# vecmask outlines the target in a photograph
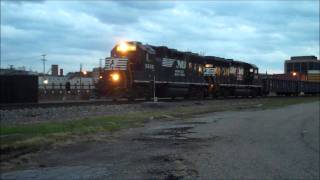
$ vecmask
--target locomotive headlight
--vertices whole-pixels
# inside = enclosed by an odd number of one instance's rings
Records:
[[[113,81],[117,81],[121,78],[120,77],[118,73],[115,73],[111,74],[111,77]]]
[[[117,47],[116,50],[124,53],[130,51],[135,51],[136,50],[136,46],[134,45],[129,44],[124,42],[120,43]]]

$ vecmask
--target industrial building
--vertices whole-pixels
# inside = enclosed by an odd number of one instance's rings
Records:
[[[289,59],[291,60],[286,60],[284,66],[284,70],[285,74],[290,75],[296,76],[298,79],[302,80],[315,81],[319,81],[320,83],[320,60],[315,56],[293,56]]]

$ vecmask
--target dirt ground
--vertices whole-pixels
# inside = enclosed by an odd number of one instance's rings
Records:
[[[81,143],[67,145],[26,156],[17,169],[1,173],[1,179],[210,179],[214,178],[221,179],[319,179],[319,102],[313,102],[275,109],[261,110],[253,109],[238,111],[228,111],[199,115],[193,118],[152,121],[148,123],[143,127],[129,129],[113,134],[113,138],[107,138],[103,141]]]

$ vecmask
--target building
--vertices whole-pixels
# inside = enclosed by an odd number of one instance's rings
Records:
[[[70,88],[73,89],[93,89],[95,88],[94,84],[94,80],[90,77],[73,77],[68,80],[68,82],[69,82],[71,86]]]
[[[54,63],[51,67],[52,76],[58,76],[58,68],[59,70],[58,65],[54,65]]]
[[[284,70],[285,68],[285,74],[290,74],[294,72],[306,75],[308,74],[308,70],[320,70],[320,60],[315,56],[294,56],[289,59],[291,60],[286,60]]]
[[[68,81],[68,77],[64,76],[59,76],[43,75],[39,75],[38,77],[38,81],[39,89],[65,89],[65,86]]]
[[[315,56],[294,56],[289,59],[285,61],[284,70],[286,75],[295,77],[298,79],[303,80],[316,81],[319,79],[320,73],[320,60]]]
[[[76,72],[72,73],[68,73],[68,76],[63,76],[43,75],[39,75],[38,77],[38,81],[39,89],[48,89],[52,90],[57,89],[61,90],[66,89],[67,84],[69,84],[71,90],[72,89],[94,89],[95,87],[95,82],[93,78],[91,76],[82,74],[81,76],[79,72]]]
[[[308,71],[307,80],[309,81],[316,82],[320,82],[320,70],[310,70]]]

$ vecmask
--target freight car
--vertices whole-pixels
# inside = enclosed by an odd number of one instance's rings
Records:
[[[189,52],[182,52],[175,49],[170,49],[164,46],[155,46],[139,43],[141,42],[124,42],[116,45],[111,51],[111,57],[105,59],[105,69],[99,86],[100,90],[102,89],[106,95],[116,98],[125,97],[132,100],[138,97],[143,97],[150,98],[153,96],[174,98],[179,96],[187,98],[192,97],[203,98],[209,96],[254,96],[263,95],[263,87],[258,75],[258,69],[255,65],[240,61],[210,56],[204,56]]]
[[[0,75],[0,104],[17,103],[37,103],[38,101],[38,76],[34,75],[16,74],[9,74],[7,75]]]
[[[320,83],[316,82],[302,81],[294,79],[283,79],[269,75],[269,76],[265,77],[265,76],[260,79],[262,79],[263,87],[264,94],[268,94],[272,93],[272,94],[289,96],[294,95],[305,95],[303,94],[311,95],[315,95],[320,94]]]

